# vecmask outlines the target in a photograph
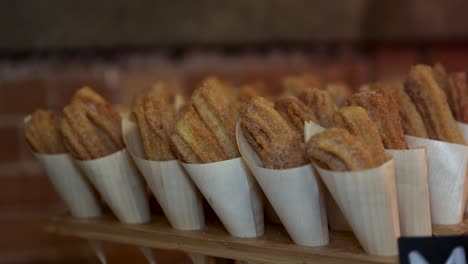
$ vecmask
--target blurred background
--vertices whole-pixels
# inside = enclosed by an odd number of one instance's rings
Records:
[[[204,0],[200,1],[161,1],[157,0],[125,1],[68,1],[48,0],[42,1],[0,1],[0,263],[97,263],[86,243],[77,239],[49,235],[41,230],[41,220],[64,207],[40,167],[34,159],[24,141],[22,129],[23,117],[36,108],[49,108],[59,111],[70,98],[74,91],[84,85],[90,85],[114,103],[129,104],[134,93],[149,86],[158,79],[177,82],[189,93],[204,76],[214,74],[238,84],[253,81],[263,81],[272,92],[278,89],[281,77],[293,73],[313,73],[326,82],[343,82],[355,88],[366,82],[379,79],[402,79],[413,64],[442,62],[449,71],[466,71],[468,66],[468,1],[456,0],[318,1],[243,0],[231,1]],[[109,263],[144,263],[144,259],[135,248],[115,244],[108,245]],[[156,251],[159,263],[188,263],[188,259],[182,254],[170,251]]]

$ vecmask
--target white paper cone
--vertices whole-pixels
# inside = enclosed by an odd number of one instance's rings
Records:
[[[324,194],[325,202],[326,206],[327,218],[330,229],[336,231],[350,231],[351,229],[345,218],[343,214],[334,200],[327,189],[325,187]],[[323,127],[312,121],[306,121],[304,127],[305,143],[314,135],[318,133],[323,132],[326,128]]]
[[[150,215],[148,203],[143,186],[139,178],[138,172],[130,160],[126,148],[110,155],[98,159],[82,161],[76,160],[78,165],[88,177],[110,207],[119,220],[125,223],[132,224],[139,224],[148,222],[150,219]]]
[[[99,217],[101,214],[101,210],[99,206],[98,201],[90,186],[83,177],[78,169],[75,165],[70,155],[65,153],[63,154],[44,154],[34,153],[34,155],[44,166],[49,179],[57,192],[65,203],[69,210],[72,216],[79,218],[90,218]]]
[[[210,256],[198,254],[193,253],[189,253],[187,254],[193,264],[215,264],[216,262],[215,258]]]
[[[88,243],[95,253],[98,259],[101,264],[106,264],[107,262],[107,260],[102,242],[97,240],[88,240]]]
[[[326,170],[316,167],[323,181],[343,213],[360,243],[366,252],[373,255],[390,256],[398,254],[397,245],[397,239],[400,235],[396,191],[394,161],[390,160],[379,167],[366,170],[351,172],[339,172]]]
[[[307,246],[319,246],[328,244],[329,239],[328,235],[327,218],[325,208],[325,203],[319,180],[317,179],[311,164],[295,168],[279,170],[262,168],[262,164],[254,151],[246,141],[239,129],[237,129],[237,142],[242,156],[246,161],[248,165],[274,209],[293,241],[297,244]]]
[[[466,143],[468,143],[468,124],[460,122],[457,122],[459,129],[463,136]]]
[[[427,170],[426,153],[425,149],[391,150],[386,149],[385,153],[393,157],[395,165],[395,171],[400,227],[401,236],[432,236],[432,231],[429,196],[429,190]]]
[[[430,236],[432,232],[430,213],[428,180],[427,171],[426,154],[424,149],[412,149],[408,150],[385,150],[387,154],[393,156],[395,164],[395,173],[399,214],[401,236]],[[334,230],[349,230],[349,225],[334,200],[327,197],[327,210],[330,227]],[[324,128],[312,122],[308,122],[305,127],[307,139],[315,134],[324,130]]]
[[[263,205],[261,193],[243,160],[240,157],[224,161],[205,164],[182,164],[206,199],[231,235],[237,237],[258,237],[263,235],[264,231],[264,224]]]
[[[167,161],[152,161],[143,159],[144,155],[141,145],[140,137],[137,126],[133,122],[124,119],[122,123],[124,138],[125,143],[137,166],[142,173],[146,181],[156,198],[173,228],[180,230],[197,230],[202,229],[205,225],[205,220],[203,210],[203,201],[202,196],[183,168],[177,160]]]
[[[461,223],[466,202],[468,183],[466,179],[467,172],[468,146],[456,144],[410,136],[406,136],[406,140],[411,148],[426,148],[428,169],[429,187],[432,223],[442,225],[451,225]]]
[[[459,128],[463,136],[466,143],[468,143],[468,124],[460,122],[457,122]],[[465,213],[468,213],[468,203],[467,206],[465,208]]]
[[[154,254],[153,249],[146,247],[139,247],[140,252],[142,252],[142,253],[149,264],[157,264],[157,262]]]

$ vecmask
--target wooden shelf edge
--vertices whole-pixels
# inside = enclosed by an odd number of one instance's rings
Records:
[[[98,240],[163,249],[179,250],[185,252],[196,253],[218,257],[234,259],[255,261],[263,263],[397,263],[397,257],[380,257],[367,255],[362,250],[352,234],[344,232],[331,232],[330,237],[330,245],[322,247],[304,247],[293,244],[281,226],[267,225],[265,236],[255,239],[242,239],[229,236],[225,230],[219,225],[208,225],[206,229],[199,231],[180,231],[172,229],[163,217],[155,216],[151,223],[143,225],[129,225],[120,223],[109,217],[87,220],[75,219],[68,216],[56,216],[46,220],[43,226],[45,231],[61,235],[80,237],[84,239]]]

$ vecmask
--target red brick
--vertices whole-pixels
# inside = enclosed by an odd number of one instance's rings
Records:
[[[47,177],[43,172],[37,175],[0,175],[0,208],[7,209],[5,208],[15,209],[22,208],[26,210],[31,209],[47,209],[54,208],[58,206],[62,206],[62,202],[53,188]]]
[[[20,156],[20,144],[19,140],[20,134],[19,136],[20,130],[15,127],[0,127],[0,163],[6,162],[10,162],[18,160]]]
[[[447,45],[443,46],[436,46],[430,49],[430,63],[433,64],[437,62],[444,64],[448,71],[468,71],[468,45],[462,46]]]
[[[375,60],[377,74],[379,79],[388,79],[399,78],[402,76],[406,75],[412,65],[418,63],[418,51],[415,47],[407,46],[393,46],[381,46],[377,47],[375,55],[376,61]]]
[[[31,78],[4,80],[0,80],[0,113],[19,114],[24,114],[29,113],[33,110],[40,107],[45,108],[47,107],[47,87],[44,81],[38,78],[31,77]]]

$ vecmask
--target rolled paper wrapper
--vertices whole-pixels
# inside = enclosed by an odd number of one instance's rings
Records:
[[[386,154],[392,156],[395,164],[395,173],[397,193],[400,228],[400,232],[402,236],[432,236],[432,231],[430,207],[428,176],[427,171],[427,162],[426,149],[419,149],[397,150],[385,150]]]
[[[426,157],[425,149],[391,150],[386,149],[385,153],[393,157],[395,165],[395,174],[398,204],[400,231],[402,236],[430,236],[432,232],[430,213],[429,194]],[[329,218],[330,227],[334,230],[349,230],[350,228],[344,216],[333,199],[327,199],[327,211]],[[309,122],[306,126],[307,134],[309,138],[316,133],[320,132],[323,128],[313,122]]]
[[[327,188],[346,218],[361,245],[368,254],[383,256],[392,256],[398,254],[397,243],[397,239],[400,235],[396,190],[394,161],[390,160],[379,167],[360,171],[341,172],[325,170],[317,166],[315,166]]]
[[[331,230],[340,231],[351,231],[351,228],[347,222],[343,214],[334,200],[327,189],[324,187],[324,193],[328,223]],[[304,129],[305,141],[307,142],[312,136],[325,130],[325,128],[312,121],[306,121]]]
[[[48,177],[57,192],[62,199],[64,201],[72,216],[79,218],[93,218],[101,216],[101,209],[99,205],[98,200],[92,190],[92,186],[87,182],[74,163],[70,155],[66,153],[60,154],[42,154],[34,152],[34,156],[40,161],[45,168]]]
[[[152,248],[151,248],[140,246],[139,249],[141,253],[142,253],[149,264],[157,264],[156,258]]]
[[[429,185],[431,219],[433,224],[445,225],[461,224],[466,203],[468,182],[467,183],[467,172],[468,147],[464,145],[450,143],[434,140],[410,136],[405,136],[410,148],[425,148],[427,153],[427,162]]]
[[[466,143],[468,143],[468,124],[460,122],[457,122],[459,129],[461,132],[463,136]]]
[[[242,156],[245,160],[271,204],[289,234],[294,242],[299,245],[310,246],[320,246],[328,244],[329,240],[325,204],[322,187],[314,172],[313,168],[310,164],[290,169],[268,169],[261,167],[262,163],[255,152],[247,142],[240,131],[238,125],[236,131],[238,145]]]
[[[193,253],[189,253],[187,254],[193,264],[215,264],[216,262],[216,258],[214,257],[198,254]]]
[[[94,240],[88,240],[88,243],[94,252],[95,252],[98,259],[101,264],[105,264],[107,263],[107,259],[105,253],[102,241]]]
[[[127,150],[123,149],[110,155],[100,158],[92,160],[76,160],[77,164],[88,177],[110,207],[113,212],[121,222],[132,224],[139,224],[148,222],[150,219],[150,215],[148,203],[143,186],[140,180],[138,172],[128,155]]]
[[[264,232],[264,220],[262,194],[241,157],[218,162],[203,164],[192,164],[182,163],[182,164],[230,234],[236,237],[249,238],[262,236]]]
[[[205,220],[203,210],[203,199],[201,193],[197,190],[195,185],[177,160],[165,161],[157,161],[145,160],[138,128],[135,123],[127,119],[123,119],[122,124],[124,139],[127,148],[136,164],[156,198],[173,228],[180,230],[198,230],[204,228],[205,224]]]
[[[462,133],[463,136],[466,143],[468,143],[468,124],[460,122],[457,122],[459,128]],[[465,208],[465,212],[468,213],[468,203],[467,206]]]

